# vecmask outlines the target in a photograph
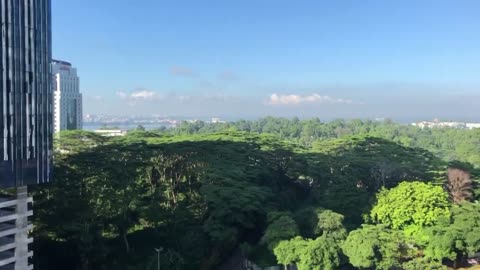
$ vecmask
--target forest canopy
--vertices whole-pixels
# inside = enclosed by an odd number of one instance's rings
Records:
[[[35,259],[39,269],[156,269],[157,258],[153,248],[162,247],[161,260],[162,269],[222,269],[239,250],[244,257],[261,266],[296,264],[299,269],[336,269],[340,267],[389,269],[393,267],[404,269],[419,267],[434,269],[464,265],[468,258],[480,250],[479,212],[477,183],[480,160],[480,130],[423,129],[386,122],[355,120],[324,123],[316,119],[307,120],[275,118],[266,118],[256,121],[240,121],[232,123],[182,123],[178,128],[153,131],[137,130],[117,138],[102,137],[88,131],[64,131],[55,138],[55,182],[35,188]]]

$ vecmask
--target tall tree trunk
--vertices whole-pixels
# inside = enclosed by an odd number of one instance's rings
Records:
[[[129,253],[130,249],[129,242],[127,236],[127,231],[125,229],[121,229],[121,232],[123,240],[125,245],[126,253]]]

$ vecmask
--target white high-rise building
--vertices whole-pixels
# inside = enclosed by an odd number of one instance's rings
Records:
[[[54,77],[53,88],[54,86],[54,129],[56,133],[62,130],[67,130],[82,129],[82,95],[79,90],[79,79],[76,68],[72,67],[71,63],[58,60],[52,60],[52,73]]]

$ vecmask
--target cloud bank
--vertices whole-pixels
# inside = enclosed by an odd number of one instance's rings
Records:
[[[306,94],[300,94],[292,91],[288,94],[276,93],[272,91],[267,92],[263,95],[252,96],[228,94],[222,91],[218,92],[187,92],[157,91],[145,88],[138,88],[131,91],[120,91],[116,92],[115,98],[92,96],[85,95],[85,113],[129,115],[144,115],[153,114],[185,116],[193,117],[202,116],[210,116],[229,117],[233,119],[244,118],[256,118],[269,115],[287,117],[318,117],[322,119],[349,118],[382,118],[405,119],[409,121],[413,119],[423,120],[437,118],[443,118],[451,120],[477,119],[480,114],[480,95],[460,93],[437,95],[433,98],[429,93],[417,94],[412,91],[397,91],[388,95],[374,95],[373,93],[366,98],[360,93],[349,93],[339,90],[328,95],[313,91]]]
[[[129,93],[122,91],[117,91],[116,94],[121,100],[125,100],[129,102],[129,105],[135,105],[139,103],[141,101],[149,101],[158,100],[162,98],[162,96],[156,92],[151,90],[139,89],[140,90],[136,90]]]
[[[160,96],[155,92],[153,91],[144,90],[140,90],[142,91],[139,91],[131,93],[130,97],[133,99],[138,99],[149,100],[154,99]]]
[[[310,95],[297,95],[293,94],[285,95],[281,95],[274,93],[269,98],[266,104],[273,105],[289,105],[312,104],[350,104],[354,103],[351,100],[331,97],[329,96],[323,96],[319,94],[315,93]]]

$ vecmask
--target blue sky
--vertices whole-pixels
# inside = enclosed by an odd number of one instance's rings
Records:
[[[53,57],[70,61],[79,69],[86,113],[122,114],[203,115],[254,117],[267,114],[283,116],[368,117],[391,117],[395,118],[420,117],[470,118],[479,114],[480,90],[480,15],[480,2],[475,0],[449,1],[380,1],[357,0],[304,1],[260,0],[222,1],[101,0],[53,0]],[[445,110],[445,106],[458,107],[458,110]]]

